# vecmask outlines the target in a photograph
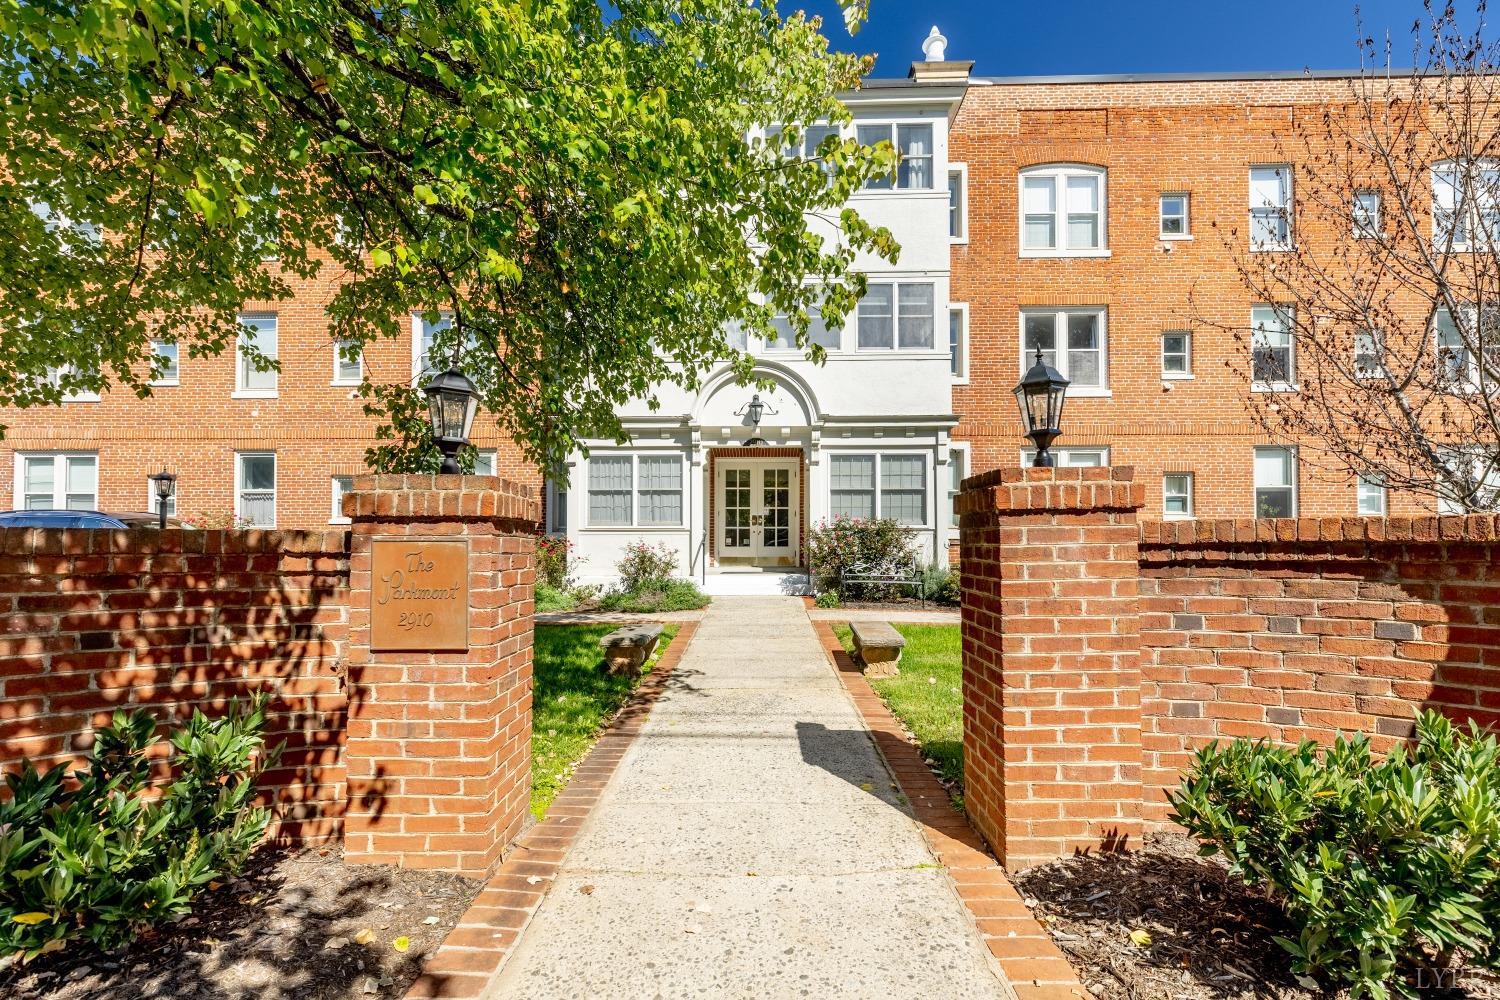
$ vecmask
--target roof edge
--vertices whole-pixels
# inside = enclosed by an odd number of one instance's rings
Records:
[[[1014,76],[974,76],[970,85],[989,86],[1097,84],[1106,83],[1224,82],[1245,81],[1330,80],[1387,76],[1406,79],[1413,75],[1413,69],[1393,69],[1388,71],[1375,69],[1235,71],[1146,73],[1054,75]]]

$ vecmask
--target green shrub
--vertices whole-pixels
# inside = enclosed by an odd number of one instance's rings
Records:
[[[812,581],[817,592],[839,591],[842,571],[857,566],[872,567],[878,572],[909,573],[913,560],[913,532],[892,519],[854,518],[839,516],[819,523],[807,533],[807,554]],[[880,600],[896,595],[899,588],[866,585],[848,587],[844,593],[844,597]]]
[[[649,582],[657,582],[671,579],[677,571],[678,561],[677,551],[665,542],[654,545],[638,541],[627,545],[623,556],[616,565],[620,589],[625,592],[639,592]]]
[[[566,538],[546,535],[538,537],[536,544],[536,575],[538,587],[545,585],[557,591],[567,591],[581,561],[575,554],[573,543]]]
[[[159,741],[150,711],[115,712],[111,724],[97,729],[87,768],[68,777],[60,766],[40,775],[29,760],[6,778],[12,797],[0,806],[0,953],[23,952],[25,958],[62,948],[67,941],[82,937],[107,950],[129,942],[144,929],[188,913],[194,896],[209,882],[236,874],[265,833],[270,812],[250,805],[258,775],[280,754],[264,752],[265,695],[252,696],[248,709],[232,701],[226,716],[211,720],[198,711],[171,735],[168,761],[175,779],[157,794],[150,787],[150,760]]]
[[[933,564],[921,567],[922,595],[926,600],[936,603],[948,605],[957,605],[961,598],[959,576],[949,565]]]
[[[576,608],[578,601],[574,594],[568,591],[561,590],[547,584],[539,582],[535,589],[535,613],[551,613],[571,611]]]
[[[1446,968],[1461,950],[1468,964],[1494,968],[1500,961],[1500,754],[1494,734],[1460,730],[1438,713],[1426,712],[1418,720],[1415,747],[1398,746],[1382,761],[1374,758],[1367,738],[1340,739],[1325,752],[1309,741],[1294,748],[1241,740],[1199,751],[1180,788],[1170,794],[1176,820],[1204,843],[1203,854],[1224,853],[1235,876],[1273,896],[1299,931],[1296,940],[1276,939],[1293,957],[1293,971],[1351,987],[1351,997],[1415,996],[1404,976],[1414,969]]]
[[[818,593],[815,598],[815,605],[820,608],[829,609],[839,608],[840,602],[838,592],[829,590]]]
[[[599,608],[604,611],[639,613],[649,613],[669,611],[692,610],[706,606],[710,600],[693,582],[681,579],[666,578],[641,581],[638,590],[617,589],[606,594],[600,599]]]

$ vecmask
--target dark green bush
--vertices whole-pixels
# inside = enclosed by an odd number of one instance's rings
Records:
[[[1178,821],[1204,843],[1203,854],[1224,853],[1235,876],[1271,895],[1298,930],[1297,939],[1276,939],[1293,956],[1293,971],[1349,986],[1353,997],[1416,996],[1406,977],[1418,970],[1448,968],[1459,951],[1469,966],[1500,966],[1500,756],[1495,735],[1461,730],[1435,711],[1421,715],[1414,747],[1399,746],[1383,760],[1375,759],[1367,737],[1341,738],[1324,752],[1310,741],[1293,748],[1243,740],[1199,751],[1180,788],[1169,795]]]
[[[824,591],[817,594],[815,600],[815,604],[818,608],[829,609],[839,608],[840,602],[837,591]]]
[[[840,516],[819,523],[807,533],[807,556],[814,589],[818,592],[839,591],[841,575],[845,569],[862,566],[883,574],[892,573],[909,576],[913,562],[913,532],[892,519],[854,518]],[[843,595],[847,598],[881,600],[903,593],[912,597],[911,589],[874,585],[850,586]]]
[[[949,565],[933,564],[922,567],[922,596],[928,601],[948,605],[957,605],[961,598],[958,574]]]
[[[250,807],[256,779],[278,754],[264,752],[265,695],[255,695],[247,708],[233,701],[226,716],[211,720],[198,711],[170,736],[173,781],[158,792],[150,788],[151,754],[157,744],[156,721],[149,711],[115,712],[111,724],[97,729],[87,768],[68,776],[62,767],[39,774],[29,760],[7,777],[11,798],[0,806],[0,953],[23,952],[26,958],[61,948],[70,939],[85,938],[107,950],[127,943],[144,929],[186,915],[196,894],[212,880],[235,875],[265,834],[270,815],[264,807]]]

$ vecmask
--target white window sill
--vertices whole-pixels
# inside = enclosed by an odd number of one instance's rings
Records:
[[[66,396],[61,399],[62,404],[83,403],[97,403],[101,401],[100,395],[94,394],[82,395]]]
[[[1195,237],[1191,234],[1172,234],[1158,233],[1158,239],[1164,242],[1192,242]]]
[[[1288,253],[1295,252],[1297,246],[1293,245],[1276,245],[1272,244],[1260,245],[1253,244],[1249,247],[1251,252],[1260,253]]]
[[[952,384],[957,385],[966,385],[970,384],[970,378],[966,375],[961,376],[952,376]]]
[[[1291,393],[1300,392],[1300,387],[1295,383],[1286,383],[1282,382],[1272,383],[1257,382],[1252,384],[1251,391],[1258,393]]]
[[[851,197],[877,197],[881,198],[894,196],[927,195],[941,194],[946,201],[947,197],[947,190],[933,187],[920,188],[916,187],[906,187],[904,188],[862,188],[854,193]]]
[[[1163,512],[1163,520],[1172,521],[1189,521],[1196,520],[1195,514],[1169,513]]]
[[[279,389],[237,389],[231,393],[231,399],[271,399],[278,398],[279,393]]]
[[[1067,398],[1112,398],[1112,390],[1107,387],[1082,387],[1070,386],[1066,392]]]
[[[967,235],[959,236],[954,236],[950,235],[949,239],[950,245],[968,245],[970,241],[969,237]]]
[[[330,387],[349,388],[358,388],[362,383],[359,381],[344,381],[334,380],[329,383]]]
[[[685,525],[619,525],[599,526],[589,525],[580,530],[591,532],[603,533],[668,532],[685,532],[689,529]]]
[[[338,518],[330,518],[327,523],[330,525],[348,525],[352,523],[352,519],[347,517],[342,517]]]
[[[1058,250],[1030,249],[1022,247],[1018,255],[1024,259],[1093,258],[1108,258],[1112,256],[1111,252],[1108,248],[1089,250]]]
[[[180,384],[180,380],[176,379],[171,379],[169,380],[153,381],[149,383],[152,387],[178,387]]]
[[[1194,380],[1196,376],[1191,372],[1171,372],[1163,371],[1160,376],[1163,381],[1183,381]]]

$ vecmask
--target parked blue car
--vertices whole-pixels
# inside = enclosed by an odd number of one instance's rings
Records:
[[[25,528],[79,528],[124,529],[136,527],[155,527],[158,523],[158,515],[154,513],[130,512],[111,514],[93,511],[29,509],[25,510],[0,511],[0,528],[12,527]],[[176,518],[169,517],[167,521],[168,527],[175,528],[184,527]]]

